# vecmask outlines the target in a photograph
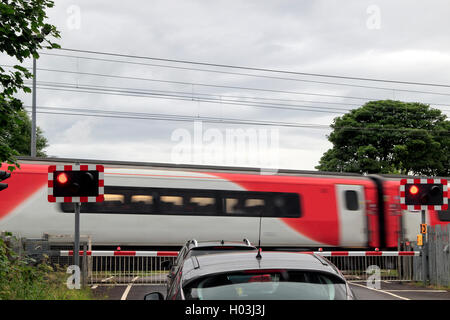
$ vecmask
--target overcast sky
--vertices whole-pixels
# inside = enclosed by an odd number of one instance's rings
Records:
[[[450,1],[365,1],[361,0],[285,1],[216,1],[169,0],[159,1],[57,1],[54,8],[48,12],[51,21],[61,32],[61,39],[57,41],[63,48],[79,49],[122,54],[302,72],[432,83],[450,84]],[[53,50],[51,54],[79,56],[78,58],[43,54],[38,61],[38,77],[37,103],[39,112],[56,112],[48,108],[69,108],[167,115],[177,115],[320,125],[328,126],[333,118],[370,100],[379,99],[394,99],[429,103],[450,115],[448,88],[348,80],[263,72]],[[276,126],[255,126],[225,123],[198,123],[195,131],[193,122],[150,120],[141,115],[133,115],[134,119],[126,119],[38,113],[37,122],[50,142],[46,152],[50,156],[114,160],[157,162],[180,162],[302,169],[313,170],[323,153],[331,146],[326,137],[330,130],[325,127],[303,128]],[[257,138],[234,150],[226,137],[232,131]],[[110,87],[106,93],[63,91],[60,85],[95,88]],[[162,93],[193,98],[186,101],[149,96],[149,94]],[[307,106],[310,111],[267,108],[269,104],[273,107],[294,107]],[[98,76],[50,71],[51,70],[103,74]],[[214,103],[196,101],[199,96],[214,99]],[[14,61],[2,55],[0,62],[8,65]],[[31,105],[31,96],[23,96],[26,105]],[[130,95],[129,91],[147,93],[143,96]],[[194,68],[203,70],[176,69],[172,67]],[[108,77],[104,75],[127,77],[129,79]],[[430,93],[408,92],[402,90],[424,91]],[[197,146],[203,138],[203,149]],[[291,79],[276,79],[268,77],[282,77]]]

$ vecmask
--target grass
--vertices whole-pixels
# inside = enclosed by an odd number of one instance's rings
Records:
[[[69,275],[59,269],[56,270],[45,262],[37,264],[34,260],[16,255],[9,247],[2,238],[0,241],[0,300],[85,300],[100,299],[103,297],[95,297],[89,287],[78,290],[72,290],[67,288],[66,282]]]

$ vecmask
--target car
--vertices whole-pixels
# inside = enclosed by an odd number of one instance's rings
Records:
[[[241,242],[235,241],[216,240],[200,241],[193,239],[187,241],[180,251],[174,263],[169,260],[162,261],[161,265],[163,269],[170,269],[167,278],[167,289],[169,290],[173,280],[184,261],[192,256],[204,255],[221,252],[244,251],[257,251],[257,248],[251,244],[249,240],[244,238]]]
[[[177,273],[166,297],[167,300],[302,300],[354,300],[355,296],[341,272],[328,260],[313,253],[285,252],[251,252],[247,251],[194,256],[184,260]],[[145,295],[144,300],[161,300],[165,297],[159,292],[153,292]]]

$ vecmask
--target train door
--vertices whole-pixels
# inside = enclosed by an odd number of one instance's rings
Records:
[[[340,240],[340,246],[353,246],[357,247],[366,246],[368,241],[367,234],[367,223],[365,209],[364,187],[357,185],[336,185],[336,195],[338,208]]]

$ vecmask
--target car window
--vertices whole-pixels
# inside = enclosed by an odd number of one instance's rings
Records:
[[[267,272],[260,270],[253,272],[242,272],[228,273],[203,277],[187,285],[184,289],[186,299],[199,300],[341,300],[346,299],[346,288],[344,280],[331,274],[309,271],[285,271],[267,270]]]

